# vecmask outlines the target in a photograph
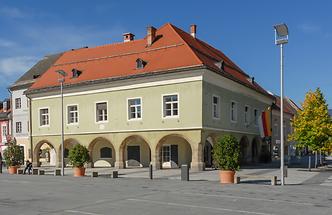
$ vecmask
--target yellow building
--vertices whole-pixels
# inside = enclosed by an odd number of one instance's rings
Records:
[[[49,162],[59,166],[61,158],[61,101],[58,70],[64,71],[67,75],[64,81],[64,107],[65,159],[72,145],[79,144],[87,146],[92,159],[91,166],[113,166],[118,168],[145,167],[151,163],[156,168],[176,168],[184,164],[190,165],[192,169],[201,170],[212,165],[211,151],[218,137],[224,134],[233,134],[241,142],[242,162],[249,162],[260,156],[260,149],[264,143],[260,140],[257,121],[260,113],[273,102],[273,97],[269,94],[220,51],[200,40],[196,36],[196,26],[191,26],[189,34],[170,24],[166,24],[158,29],[148,26],[146,38],[135,40],[133,34],[125,33],[123,43],[113,44],[90,48],[84,48],[65,52],[26,92],[31,101],[31,142],[33,146],[33,161],[35,165],[42,165],[40,161],[40,148],[48,145]]]

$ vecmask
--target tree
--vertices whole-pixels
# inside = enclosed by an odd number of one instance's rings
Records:
[[[301,148],[306,147],[315,152],[328,148],[331,143],[332,131],[332,120],[328,113],[328,106],[325,99],[323,94],[318,87],[314,92],[310,91],[306,94],[305,99],[302,105],[302,110],[298,110],[297,115],[293,118],[292,124],[294,131],[289,137],[289,141],[297,141],[297,146]]]

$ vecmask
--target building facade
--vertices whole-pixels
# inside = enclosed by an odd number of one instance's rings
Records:
[[[124,34],[124,42],[92,48],[85,48],[66,52],[27,90],[27,95],[31,100],[31,131],[33,150],[33,161],[36,166],[54,164],[60,167],[61,153],[61,99],[57,71],[61,70],[67,73],[64,79],[64,93],[63,98],[65,146],[65,162],[67,163],[68,150],[76,144],[81,144],[88,147],[92,161],[90,166],[113,166],[118,168],[145,167],[151,163],[155,168],[177,168],[184,164],[190,165],[192,169],[201,170],[212,165],[211,151],[220,136],[231,133],[241,142],[242,162],[256,162],[261,154],[261,149],[265,143],[259,138],[258,121],[259,114],[272,104],[274,98],[221,52],[202,41],[196,38],[196,26],[191,26],[190,35],[169,23],[158,29],[148,27],[147,35],[144,39],[134,40],[134,34]],[[41,160],[41,155],[44,148],[47,162]]]
[[[17,144],[24,148],[24,152],[25,158],[31,159],[31,155],[30,134],[30,117],[29,108],[30,102],[24,93],[55,61],[61,54],[52,55],[46,56],[38,62],[30,69],[25,73],[14,83],[8,88],[11,93],[11,100],[13,105],[12,110],[12,131],[11,135],[16,139]]]
[[[291,99],[285,96],[284,101],[284,144],[284,149],[285,155],[289,157],[295,155],[295,142],[292,142],[288,141],[288,136],[293,132],[293,128],[292,127],[291,122],[293,118],[297,113],[297,112],[300,108]],[[272,150],[272,156],[275,158],[280,158],[280,154],[281,150],[280,146],[281,142],[280,121],[280,97],[276,95],[276,101],[274,105],[272,107],[272,140],[271,144]]]
[[[6,145],[10,137],[12,125],[11,116],[11,107],[10,100],[8,99],[3,100],[5,101],[0,102],[0,144],[1,154],[6,147],[5,145]]]

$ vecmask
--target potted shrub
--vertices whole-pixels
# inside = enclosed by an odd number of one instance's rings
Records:
[[[79,144],[75,144],[69,151],[68,159],[70,164],[73,165],[74,171],[74,175],[75,177],[84,176],[85,174],[85,169],[84,165],[89,162],[89,152],[87,148],[86,147]]]
[[[221,138],[218,141],[215,145],[213,149],[213,155],[214,165],[220,170],[219,174],[220,178],[220,182],[223,184],[234,183],[234,179],[235,171],[239,170],[240,165],[239,167],[240,148],[239,143],[235,137],[231,135],[226,135]]]
[[[19,145],[16,145],[16,141],[14,140],[12,140],[7,143],[7,147],[4,151],[3,154],[9,174],[16,174],[17,172],[17,168],[21,166],[23,163],[24,156],[23,151]]]

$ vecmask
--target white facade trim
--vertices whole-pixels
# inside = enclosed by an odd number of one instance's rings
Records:
[[[66,118],[66,125],[69,126],[75,126],[79,125],[80,118],[79,115],[80,115],[79,112],[79,105],[77,104],[67,104],[66,107],[66,116],[65,114]],[[69,114],[68,107],[71,106],[77,106],[77,122],[73,123],[69,123]]]
[[[111,92],[116,91],[133,89],[149,87],[166,85],[191,82],[198,81],[202,81],[204,76],[200,75],[199,76],[184,78],[161,81],[158,81],[146,83],[136,84],[123,86],[94,90],[90,90],[81,92],[69,93],[65,93],[63,96],[65,97],[83,95],[93,94],[107,92]],[[47,96],[35,98],[32,98],[32,100],[40,100],[54,98],[58,98],[62,96],[60,95],[54,95],[50,96]]]
[[[126,101],[126,105],[127,117],[127,121],[141,121],[143,118],[143,101],[142,97],[130,97],[132,98],[127,98]],[[129,118],[129,111],[130,113],[129,104],[129,100],[136,100],[134,99],[138,99],[140,100],[141,114],[140,118]]]
[[[248,87],[236,82],[229,79],[213,72],[209,70],[206,70],[203,75],[203,80],[216,86],[218,86],[236,93],[244,95],[250,98],[256,99],[256,100],[266,104],[271,105],[273,101],[272,98],[270,98]]]
[[[94,104],[95,121],[95,124],[106,124],[110,121],[108,120],[109,118],[109,108],[108,101],[106,100],[102,101],[95,101]],[[107,109],[106,108],[107,114],[107,120],[103,121],[98,121],[97,116],[97,104],[99,104],[100,103],[106,103]]]
[[[174,92],[176,93],[172,93],[162,94],[161,97],[161,112],[162,116],[161,114],[163,120],[165,119],[180,118],[180,97],[178,92]],[[177,97],[177,104],[178,114],[174,116],[173,115],[171,116],[164,116],[164,96],[173,96],[171,95],[176,95]]]
[[[180,127],[170,128],[150,129],[143,129],[123,130],[117,130],[105,131],[85,132],[76,132],[78,133],[66,132],[63,134],[67,135],[71,135],[90,134],[97,134],[112,133],[131,132],[138,132],[157,131],[167,131],[186,130],[203,130],[201,129],[214,130],[228,132],[237,133],[250,134],[255,135],[259,135],[259,133],[250,132],[235,130],[227,129],[223,129],[211,127],[202,127],[196,126],[198,127]],[[61,133],[54,133],[52,134],[32,135],[32,137],[45,136],[54,136],[61,135]]]

